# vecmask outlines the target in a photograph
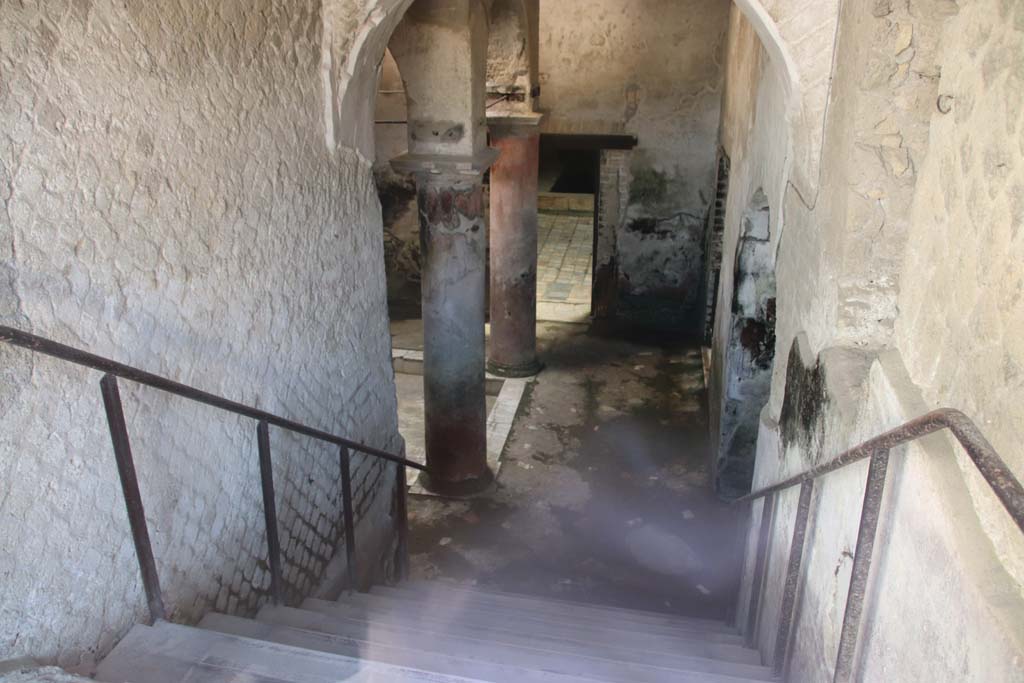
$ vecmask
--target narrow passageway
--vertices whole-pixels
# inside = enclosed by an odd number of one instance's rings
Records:
[[[410,499],[410,547],[413,578],[444,578],[509,591],[713,618],[726,617],[735,595],[740,512],[716,499],[710,486],[703,374],[699,349],[685,345],[602,338],[589,334],[587,326],[558,323],[540,323],[537,335],[546,368],[529,386],[504,451],[497,485],[484,496],[461,501],[415,496]]]
[[[543,212],[538,214],[539,230],[538,287],[538,314],[544,313],[545,304],[569,304],[579,307],[584,316],[589,313],[592,282],[593,216],[570,212],[564,213]]]

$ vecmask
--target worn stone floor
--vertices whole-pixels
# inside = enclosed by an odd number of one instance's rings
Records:
[[[680,344],[597,337],[584,325],[541,323],[538,330],[545,369],[528,388],[505,450],[502,472],[494,489],[480,498],[458,501],[413,496],[410,500],[410,538],[411,570],[414,578],[443,578],[515,592],[713,618],[727,618],[735,596],[740,511],[721,502],[710,492],[702,365],[698,348]]]

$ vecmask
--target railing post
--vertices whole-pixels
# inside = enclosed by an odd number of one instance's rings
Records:
[[[853,680],[853,673],[860,632],[860,626],[880,512],[884,492],[889,456],[889,450],[878,450],[871,456],[849,588],[840,639],[833,682],[846,683]]]
[[[399,580],[404,582],[408,577],[408,547],[407,543],[408,531],[407,484],[405,465],[396,462],[396,491],[397,501],[396,506],[397,532],[396,572]]]
[[[259,421],[257,428],[257,437],[264,513],[268,550],[268,560],[271,577],[271,595],[275,604],[283,604],[284,600],[283,591],[283,579],[280,542],[279,540],[269,434],[269,427],[267,421]]]
[[[797,596],[801,579],[801,568],[814,484],[814,479],[808,479],[801,483],[798,505],[794,522],[794,528],[780,612],[780,621],[776,640],[773,663],[773,670],[776,675],[781,675],[788,665],[788,654]]]
[[[148,531],[125,419],[117,381],[115,375],[105,374],[101,380],[101,390],[122,490],[150,614],[153,621],[166,620],[166,615],[155,560]]]
[[[350,455],[347,447],[341,446],[340,451],[340,460],[342,484],[342,497],[344,524],[347,576],[348,589],[356,590],[358,582],[355,552],[355,537],[351,479]]]
[[[760,601],[765,575],[768,551],[768,544],[774,513],[775,493],[763,497],[762,511],[756,550],[754,571],[751,586],[751,591],[744,636],[748,647],[754,647],[760,607]]]

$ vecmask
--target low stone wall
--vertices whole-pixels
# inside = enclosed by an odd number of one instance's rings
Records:
[[[1018,537],[1006,538],[997,549],[983,532],[979,509],[972,501],[958,464],[968,458],[950,436],[938,433],[893,451],[865,606],[857,668],[859,680],[1019,680],[1024,674],[1024,597],[999,557],[1024,553],[1024,542]],[[801,340],[791,353],[782,420],[778,423],[762,417],[754,489],[789,477],[929,410],[896,352],[869,353],[852,349],[832,348],[813,359]],[[812,502],[791,650],[790,681],[830,680],[839,642],[867,472],[866,460],[817,481]],[[768,661],[773,655],[798,493],[797,487],[780,495],[775,510],[756,642]],[[761,503],[755,503],[751,517],[737,624],[746,625]]]

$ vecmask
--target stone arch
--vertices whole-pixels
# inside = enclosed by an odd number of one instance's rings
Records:
[[[325,0],[322,7],[323,33],[321,60],[321,74],[324,98],[325,141],[329,149],[348,148],[356,151],[370,162],[374,157],[374,110],[378,71],[390,41],[413,4],[413,0],[365,0],[355,10],[347,0]],[[463,10],[467,23],[465,27],[448,27],[466,31],[480,56],[472,59],[479,64],[479,78],[473,77],[472,87],[484,88],[486,51],[488,29],[487,6],[483,0],[462,0],[451,5],[453,11]],[[450,62],[440,72],[448,83],[463,83],[459,76],[470,78],[470,74],[453,73]],[[406,68],[406,81],[419,79],[421,69]],[[479,97],[483,109],[483,92]],[[482,129],[483,113],[479,117]]]
[[[361,8],[353,12],[350,3],[340,0],[325,0],[322,7],[323,29],[321,69],[325,113],[325,141],[329,149],[334,150],[340,147],[353,149],[369,161],[374,157],[374,111],[378,68],[392,34],[413,0],[365,0]]]
[[[438,155],[449,157],[474,157],[484,152],[486,145],[486,67],[489,30],[486,7],[481,0],[460,0],[456,2],[417,2],[408,8],[404,17],[393,33],[390,49],[401,71],[407,97],[409,157]]]
[[[770,393],[775,350],[776,288],[774,251],[772,247],[770,210],[767,196],[759,189],[754,194],[741,219],[741,236],[737,246],[734,267],[734,282],[728,340],[725,351],[724,384],[720,424],[719,449],[715,463],[715,480],[718,491],[726,497],[735,497],[749,491],[752,479],[760,413],[766,404]]]
[[[817,4],[773,2],[769,11],[761,0],[733,0],[756,32],[768,56],[780,68],[788,119],[785,181],[781,186],[781,193],[775,206],[785,206],[784,195],[790,186],[794,189],[800,201],[810,209],[815,205],[820,179],[821,159],[833,60],[821,58],[822,46],[835,50],[840,0],[823,0]]]

